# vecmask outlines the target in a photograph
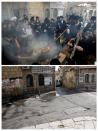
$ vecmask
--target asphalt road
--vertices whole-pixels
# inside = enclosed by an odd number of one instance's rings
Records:
[[[32,126],[36,124],[40,124],[54,121],[61,120],[65,119],[78,117],[83,116],[92,116],[96,117],[96,92],[82,92],[63,94],[55,96],[53,91],[53,93],[44,94],[39,97],[41,98],[33,98],[33,97],[23,100],[13,103],[11,106],[6,108],[4,106],[3,109],[2,128],[5,129],[16,129],[24,127]]]

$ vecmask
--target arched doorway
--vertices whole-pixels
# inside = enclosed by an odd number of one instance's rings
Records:
[[[28,76],[27,74],[26,81],[26,86],[29,87],[33,86],[33,76],[29,74]]]
[[[89,74],[86,74],[85,77],[85,82],[88,83],[89,83]]]
[[[39,79],[38,77],[39,82],[39,86],[43,86],[44,84],[44,75],[43,74],[39,74]]]

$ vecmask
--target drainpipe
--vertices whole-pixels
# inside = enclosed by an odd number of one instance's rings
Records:
[[[55,69],[53,67],[52,71],[52,75],[51,73],[52,77],[52,85],[54,90],[56,90],[55,77]]]
[[[76,73],[77,74],[76,77],[76,87],[79,87],[79,67],[75,67],[77,68]]]
[[[36,73],[34,73],[34,89],[38,87],[37,86],[38,81]]]

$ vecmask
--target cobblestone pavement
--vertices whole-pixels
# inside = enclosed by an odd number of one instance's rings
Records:
[[[94,117],[87,116],[85,117],[79,117],[71,119],[69,119],[58,121],[51,122],[37,125],[32,126],[28,127],[25,127],[25,129],[48,129],[46,128],[53,129],[59,128],[70,129],[96,129],[96,118]],[[22,129],[24,129],[23,127]]]
[[[32,97],[24,100],[20,100],[16,102],[14,102],[11,106],[7,107],[2,107],[2,128],[5,129],[17,129],[30,127],[33,128],[33,126],[37,128],[43,125],[46,127],[49,125],[50,126],[49,128],[53,125],[57,125],[58,128],[57,122],[58,123],[64,123],[59,125],[61,126],[59,127],[70,128],[71,128],[71,126],[75,128],[77,127],[82,128],[90,128],[92,125],[92,129],[96,127],[94,126],[96,122],[95,117],[96,119],[96,92],[85,92],[83,93],[79,93],[67,95],[58,96],[54,96],[50,94],[45,94],[40,96],[40,98],[34,98]],[[65,123],[68,123],[69,120],[71,123],[72,124],[68,127],[62,125]],[[82,119],[78,121],[74,121],[77,119]],[[46,124],[44,125],[44,123],[48,123]],[[83,118],[83,122],[82,120]]]

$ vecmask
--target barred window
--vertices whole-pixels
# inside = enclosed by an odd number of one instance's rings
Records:
[[[33,86],[33,76],[31,75],[27,75],[26,79],[26,83],[27,87],[29,87]]]
[[[58,10],[56,9],[54,9],[53,13],[53,17],[56,18],[58,14]]]
[[[88,83],[89,83],[89,74],[86,74],[85,77],[85,82]]]
[[[91,76],[91,82],[94,83],[95,81],[95,75],[93,73]]]
[[[45,17],[49,18],[50,17],[50,13],[49,9],[46,9],[45,12]]]

